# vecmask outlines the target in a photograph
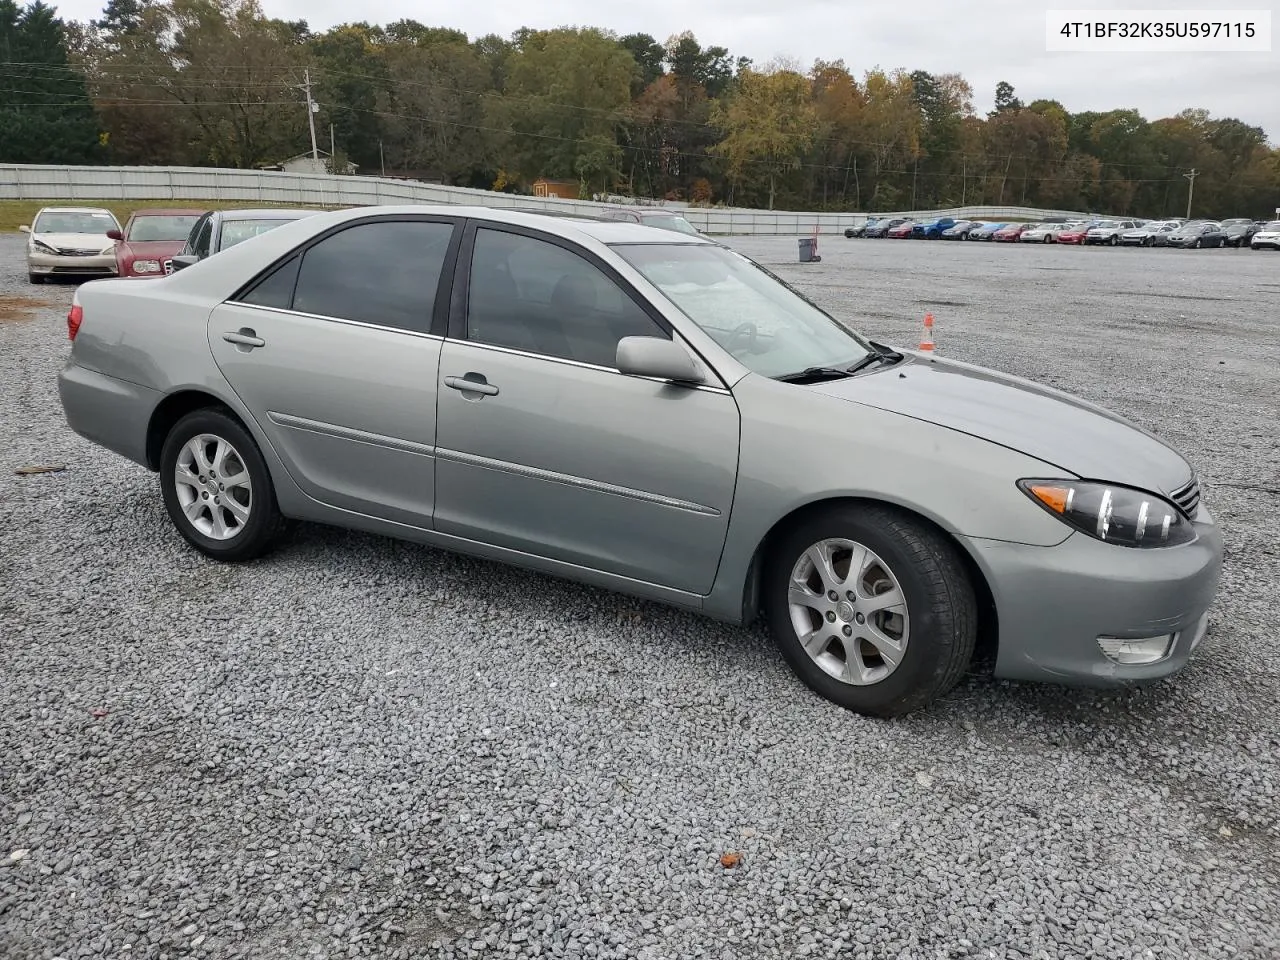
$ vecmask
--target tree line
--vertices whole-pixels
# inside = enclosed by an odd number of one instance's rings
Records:
[[[12,0],[0,0],[0,159],[12,162],[195,165],[253,168],[311,151],[303,82],[310,81],[320,148],[358,164],[359,173],[407,176],[472,187],[527,193],[537,177],[575,181],[582,196],[617,194],[776,209],[883,211],[974,204],[1012,204],[1149,216],[1185,214],[1189,183],[1184,174],[1196,170],[1193,215],[1264,217],[1280,205],[1280,156],[1260,127],[1197,109],[1150,121],[1134,109],[1073,113],[1057,100],[1022,101],[1008,82],[998,84],[989,109],[976,109],[972,86],[960,75],[872,68],[857,74],[841,60],[758,65],[686,32],[664,40],[594,28],[529,29],[472,39],[460,31],[403,20],[386,25],[347,23],[317,34],[304,22],[268,18],[255,0],[110,0],[100,20],[63,22],[40,0],[21,8]]]

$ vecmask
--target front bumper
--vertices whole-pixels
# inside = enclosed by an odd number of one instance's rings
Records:
[[[29,273],[37,275],[80,275],[111,276],[117,273],[116,257],[113,251],[103,254],[84,256],[74,256],[54,254],[42,251],[29,251],[27,256]]]
[[[1222,533],[1203,506],[1196,520],[1197,541],[1168,549],[1136,549],[1104,544],[1078,532],[1050,548],[968,538],[967,546],[987,578],[996,602],[999,634],[995,676],[1010,679],[1053,682],[1073,686],[1114,687],[1156,680],[1182,670],[1205,635],[1208,611],[1217,593],[1223,555]],[[1098,637],[1137,639],[1174,634],[1172,646],[1164,658],[1151,664],[1117,663],[1102,652]]]

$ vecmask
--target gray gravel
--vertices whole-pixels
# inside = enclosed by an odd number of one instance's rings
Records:
[[[0,321],[0,953],[7,958],[343,957],[864,958],[868,960],[1274,958],[1280,953],[1280,718],[1276,640],[1280,605],[1278,255],[1245,251],[1106,250],[822,239],[820,264],[798,265],[794,238],[735,240],[872,335],[911,346],[931,309],[940,353],[1048,381],[1114,407],[1163,434],[1193,457],[1229,543],[1224,585],[1203,653],[1180,677],[1140,691],[1099,694],[971,677],[935,708],[893,723],[863,719],[820,702],[793,679],[760,629],[738,630],[626,598],[424,548],[330,529],[305,528],[277,555],[248,567],[218,567],[186,549],[164,516],[154,476],[75,437],[63,424],[53,379],[68,349],[63,322],[72,287],[26,285],[19,236],[0,236],[0,294],[47,299],[30,321]],[[64,473],[15,477],[15,467],[53,461],[69,465]]]

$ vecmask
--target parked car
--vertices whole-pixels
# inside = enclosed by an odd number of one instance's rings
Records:
[[[1280,250],[1280,220],[1275,220],[1263,224],[1250,240],[1250,247],[1254,250],[1265,249]]]
[[[863,236],[867,238],[885,238],[890,230],[904,223],[909,222],[904,218],[885,218],[872,225],[868,226],[864,231]]]
[[[1253,220],[1245,218],[1233,218],[1221,222],[1225,235],[1223,246],[1230,246],[1234,248],[1248,247],[1253,236],[1261,228],[1261,224]]]
[[[993,240],[999,242],[1017,242],[1025,231],[1030,228],[1034,224],[1022,223],[1010,223],[995,232],[992,236]]]
[[[876,716],[902,715],[943,695],[966,671],[980,634],[996,643],[994,673],[1001,678],[1118,686],[1152,680],[1181,669],[1201,642],[1219,583],[1224,543],[1189,462],[1155,435],[1093,404],[1007,374],[873,341],[851,330],[748,258],[701,237],[623,224],[533,216],[483,207],[409,205],[327,211],[278,228],[154,284],[105,279],[79,288],[69,317],[70,355],[57,380],[64,414],[74,432],[158,474],[160,497],[176,530],[194,550],[218,561],[246,561],[269,552],[285,517],[419,541],[661,601],[741,625],[763,614],[784,658],[809,688],[842,707]],[[109,488],[97,510],[115,510]]]
[[[181,270],[251,238],[302,218],[314,215],[320,211],[308,209],[278,208],[236,209],[210,211],[201,216],[193,226],[181,252],[167,260],[163,265],[166,274]]]
[[[1193,221],[1166,235],[1166,245],[1174,247],[1185,248],[1220,247],[1224,245],[1226,234],[1221,225],[1215,221]]]
[[[945,240],[960,240],[967,239],[971,230],[975,229],[984,225],[980,221],[958,220],[953,225],[941,231],[941,238]]]
[[[906,220],[901,223],[889,229],[886,235],[888,238],[903,239],[910,237],[917,224],[914,220]]]
[[[998,230],[1002,229],[1009,224],[1002,222],[997,223],[986,223],[981,226],[974,229],[970,232],[967,238],[972,241],[990,241]]]
[[[701,234],[685,217],[667,210],[623,207],[623,208],[606,210],[601,216],[606,219],[630,221],[652,227],[693,235]]]
[[[1058,225],[1050,223],[1038,223],[1036,224],[1029,224],[1019,237],[1019,241],[1027,243],[1033,242],[1048,243],[1053,242],[1053,233]]]
[[[955,219],[950,217],[945,217],[918,223],[913,226],[911,237],[915,239],[939,239],[944,230],[955,224]]]
[[[139,209],[130,216],[122,230],[110,230],[107,235],[116,241],[114,251],[117,276],[139,278],[164,276],[166,261],[182,251],[195,223],[206,211],[199,209],[156,209]]]
[[[29,283],[42,284],[48,278],[57,276],[108,277],[116,272],[115,245],[108,233],[121,227],[112,211],[102,208],[63,206],[48,206],[40,209],[30,225],[20,225],[19,230],[28,235],[26,258]]]
[[[1138,226],[1121,231],[1118,237],[1118,244],[1132,246],[1154,246],[1159,235],[1169,233],[1179,228],[1181,222],[1172,220],[1150,221]]]
[[[1096,223],[1087,230],[1083,242],[1087,245],[1096,245],[1103,244],[1113,246],[1118,246],[1120,234],[1125,231],[1140,226],[1134,220],[1127,219],[1123,220],[1104,220]]]
[[[845,238],[851,238],[862,237],[867,229],[877,223],[879,218],[870,218],[855,226],[847,228],[844,232]]]
[[[1096,224],[1096,220],[1084,223],[1076,224],[1071,226],[1061,231],[1057,234],[1055,242],[1060,243],[1082,245],[1089,229]]]

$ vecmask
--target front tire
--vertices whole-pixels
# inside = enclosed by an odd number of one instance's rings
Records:
[[[977,631],[977,599],[957,547],[938,532],[907,515],[888,507],[841,505],[813,513],[780,538],[772,550],[765,571],[764,610],[776,644],[793,671],[812,691],[844,708],[869,716],[894,717],[919,709],[948,692],[961,679],[973,655]]]
[[[233,418],[215,409],[201,409],[184,416],[168,433],[160,456],[160,481],[165,506],[172,522],[191,545],[208,557],[225,562],[242,562],[261,556],[273,546],[284,525],[267,465],[251,435]]]

